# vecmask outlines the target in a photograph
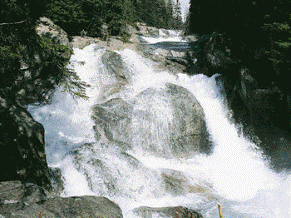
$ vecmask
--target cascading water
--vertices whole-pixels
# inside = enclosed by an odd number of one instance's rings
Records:
[[[63,92],[61,87],[57,89],[50,104],[41,106],[29,106],[29,110],[37,121],[44,125],[46,132],[46,149],[49,166],[60,168],[65,181],[63,196],[90,195],[101,195],[113,200],[122,208],[124,217],[138,217],[132,209],[142,206],[158,207],[182,205],[200,211],[204,217],[218,217],[217,202],[221,203],[223,207],[224,217],[271,217],[286,218],[291,216],[290,205],[290,192],[291,176],[286,173],[277,174],[272,171],[259,148],[241,135],[228,118],[230,114],[216,76],[210,78],[203,75],[188,76],[183,74],[174,75],[166,71],[158,70],[154,63],[138,55],[135,51],[129,50],[118,52],[128,73],[126,77],[127,82],[122,83],[112,74],[102,56],[106,51],[96,45],[89,45],[82,50],[75,49],[71,61],[74,69],[82,80],[92,85],[86,90],[90,100],[74,99],[68,94]],[[173,153],[173,136],[183,129],[183,116],[178,117],[181,121],[176,120],[177,114],[173,106],[168,84],[172,84],[176,87],[181,87],[195,97],[203,108],[207,127],[212,144],[212,152],[208,154],[198,152],[186,153],[181,158]],[[103,119],[106,128],[96,127],[100,136],[96,141],[94,129],[94,110],[99,111],[95,119]],[[105,92],[109,87],[120,87],[114,92]],[[114,128],[114,133],[105,132]],[[121,138],[123,142],[111,139]],[[102,111],[111,109],[109,114]],[[118,111],[119,115],[112,113]]]

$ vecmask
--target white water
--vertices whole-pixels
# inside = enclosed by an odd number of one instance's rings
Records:
[[[138,140],[133,143],[134,147],[126,152],[137,159],[120,152],[116,146],[109,144],[99,144],[95,142],[93,128],[94,123],[91,117],[91,107],[99,101],[103,87],[115,82],[115,78],[110,75],[101,60],[104,50],[98,48],[93,44],[81,50],[76,48],[72,57],[72,65],[82,80],[92,85],[87,90],[89,101],[74,99],[60,88],[56,91],[51,104],[42,106],[29,106],[29,110],[35,119],[44,125],[46,132],[46,149],[48,162],[51,167],[59,167],[65,179],[65,189],[62,196],[91,195],[100,195],[105,196],[114,201],[122,208],[124,217],[135,217],[131,210],[140,206],[158,207],[183,205],[200,211],[204,217],[218,217],[217,208],[218,201],[222,204],[224,217],[256,217],[284,218],[291,217],[290,203],[291,183],[291,178],[287,173],[277,174],[270,170],[268,164],[264,159],[262,152],[253,144],[249,140],[238,134],[236,127],[228,119],[231,113],[226,106],[224,97],[215,77],[209,78],[203,75],[187,76],[183,74],[175,75],[157,70],[152,62],[143,58],[133,51],[129,50],[119,52],[131,73],[130,83],[119,93],[117,97],[130,100],[149,87],[162,90],[168,82],[184,87],[196,97],[204,110],[207,126],[213,145],[213,151],[211,155],[197,155],[187,159],[177,158],[166,158],[153,154],[138,146]],[[153,135],[157,142],[170,132],[164,132],[167,128],[171,129],[172,119],[172,110],[162,96],[151,100],[135,107],[147,107],[149,103],[156,106],[150,109],[155,118],[150,124],[152,128],[163,130],[162,134]],[[174,170],[180,175],[172,174],[177,178],[182,177],[186,191],[174,195],[166,190],[161,174]],[[96,143],[75,154],[70,152],[86,143]],[[134,128],[142,131],[145,127],[137,122],[133,122]],[[95,160],[100,160],[99,164],[92,164]],[[139,131],[133,131],[132,135],[137,135]]]
[[[141,38],[147,42],[147,43],[152,44],[160,42],[188,42],[184,40],[183,40],[181,36],[178,35],[180,35],[182,31],[167,30],[159,30],[159,36],[155,37],[141,36]],[[165,32],[166,31],[166,34]]]

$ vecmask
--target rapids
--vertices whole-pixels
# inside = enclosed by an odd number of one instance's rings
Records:
[[[148,59],[142,57],[132,50],[126,50],[118,52],[130,73],[127,78],[129,82],[120,90],[114,93],[110,98],[116,97],[126,100],[130,100],[149,87],[160,90],[165,88],[165,84],[170,83],[183,87],[195,96],[204,110],[207,128],[212,144],[212,152],[208,154],[198,153],[187,158],[167,157],[148,151],[144,146],[140,146],[141,138],[138,133],[148,127],[156,144],[169,153],[171,152],[167,144],[162,142],[174,131],[172,109],[163,98],[166,97],[157,95],[151,99],[144,99],[142,103],[134,107],[147,108],[151,107],[150,112],[154,118],[146,125],[135,118],[134,113],[131,117],[134,127],[130,137],[134,139],[130,147],[122,151],[116,145],[104,142],[97,143],[94,136],[92,113],[92,107],[101,102],[104,87],[108,86],[115,80],[109,72],[108,68],[101,58],[105,50],[94,44],[81,49],[74,49],[70,67],[74,69],[83,81],[92,86],[86,89],[90,100],[75,99],[67,93],[59,86],[49,104],[39,106],[31,104],[28,109],[36,120],[44,125],[45,129],[46,151],[49,166],[60,168],[64,179],[64,190],[61,196],[99,195],[107,197],[115,202],[122,208],[124,217],[139,217],[133,213],[133,209],[142,206],[158,207],[182,205],[198,211],[205,217],[218,217],[217,203],[221,203],[224,217],[273,218],[284,218],[291,217],[290,202],[291,196],[291,177],[288,172],[276,173],[271,170],[266,157],[258,147],[240,133],[238,129],[231,121],[231,111],[227,108],[223,90],[217,74],[210,78],[202,74],[191,76],[180,74],[175,75],[157,68],[155,63]],[[173,181],[178,181],[177,187],[166,188],[164,181],[165,175]],[[164,41],[168,39],[164,36],[159,38],[147,38],[148,42]],[[170,41],[179,40],[178,36],[174,36]]]

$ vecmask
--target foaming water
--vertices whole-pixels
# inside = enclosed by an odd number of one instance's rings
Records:
[[[202,75],[189,76],[182,74],[174,75],[164,71],[157,70],[153,62],[140,56],[136,52],[129,50],[118,52],[130,72],[129,83],[116,95],[134,105],[131,120],[131,147],[124,151],[115,144],[95,142],[91,107],[98,102],[103,87],[116,81],[114,77],[110,74],[101,57],[104,53],[104,49],[100,49],[95,45],[91,45],[81,50],[75,48],[71,67],[77,72],[81,79],[92,86],[86,90],[90,100],[74,99],[68,94],[63,92],[61,87],[56,90],[51,104],[42,106],[29,106],[29,110],[35,119],[44,125],[46,132],[46,149],[48,162],[51,167],[59,167],[65,180],[63,196],[90,195],[100,195],[105,196],[116,202],[122,208],[124,217],[137,217],[131,210],[141,206],[159,207],[180,205],[200,211],[204,217],[218,217],[217,210],[217,202],[221,203],[223,207],[224,217],[270,217],[286,218],[291,216],[290,209],[291,177],[288,173],[276,174],[269,167],[260,149],[237,131],[236,127],[229,119],[231,112],[227,108],[222,89],[219,85],[217,76],[209,77]],[[167,82],[183,87],[195,96],[203,108],[208,131],[213,145],[212,153],[208,155],[199,154],[185,158],[178,158],[172,155],[170,146],[166,143],[174,130],[173,108],[169,103],[168,96],[161,91],[165,89]],[[145,120],[135,115],[135,111],[144,111],[151,116]],[[149,88],[153,89],[153,93],[159,93],[152,96],[138,96]],[[158,152],[154,153],[148,150],[148,143],[153,144]],[[168,186],[172,181],[177,181],[177,187]]]
[[[159,36],[154,37],[150,36],[141,36],[141,38],[145,41],[150,44],[152,44],[160,42],[185,42],[187,41],[183,40],[181,36],[179,36],[181,33],[181,31],[169,30],[159,30]]]

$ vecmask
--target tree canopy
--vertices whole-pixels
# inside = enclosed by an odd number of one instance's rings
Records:
[[[123,24],[127,23],[132,24],[135,22],[143,22],[150,26],[154,26],[159,28],[174,29],[181,29],[183,24],[181,14],[181,10],[179,1],[167,0],[87,0],[81,0],[77,1],[71,0],[49,0],[50,4],[47,4],[45,15],[65,30],[69,35],[77,35],[84,29],[91,36],[102,36],[101,25],[105,22],[109,27],[111,34],[115,35],[119,34]]]

